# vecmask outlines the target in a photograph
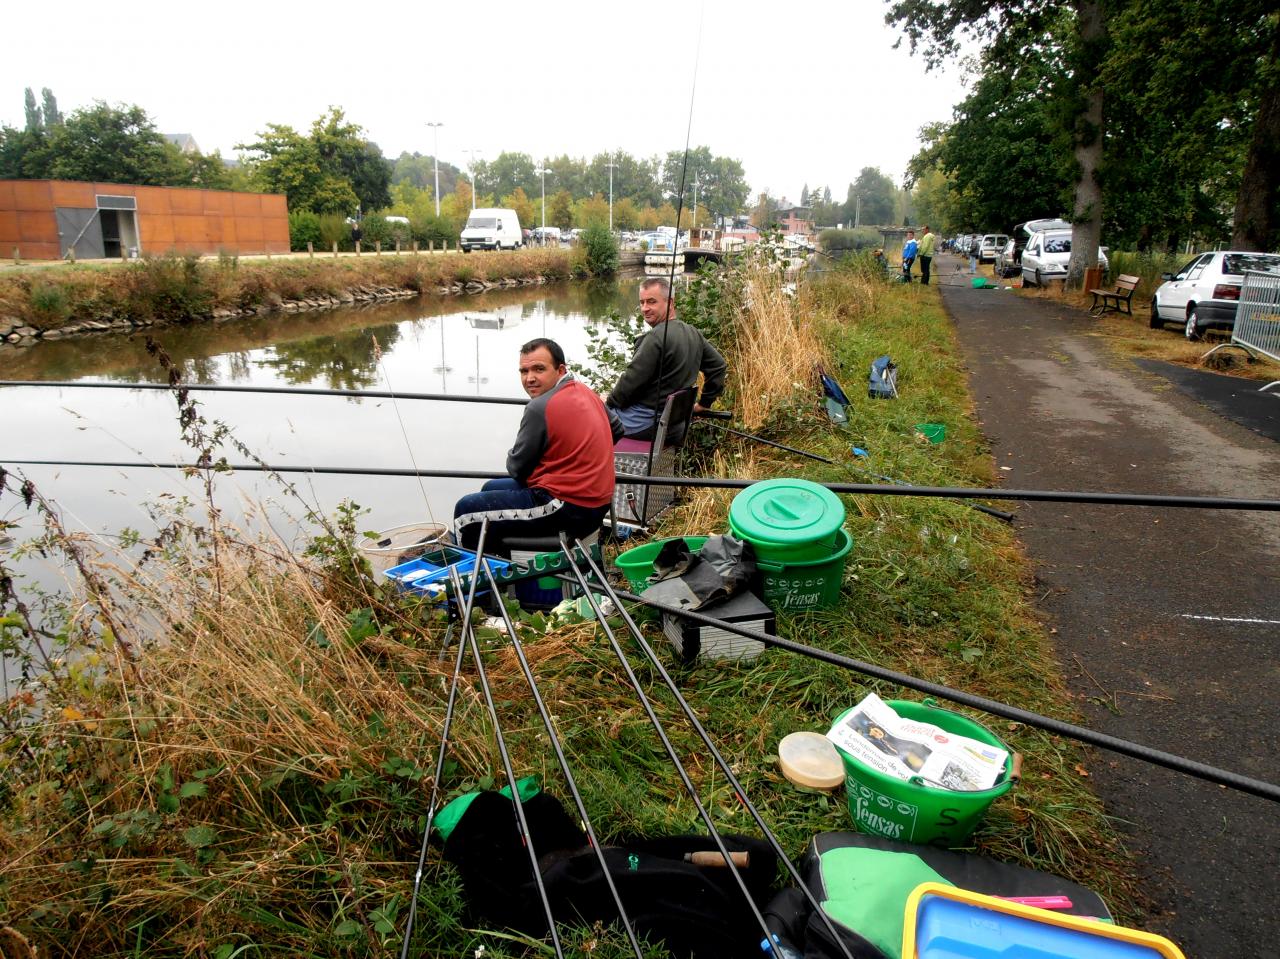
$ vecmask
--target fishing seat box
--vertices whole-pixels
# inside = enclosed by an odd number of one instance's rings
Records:
[[[700,660],[724,660],[749,661],[760,655],[766,645],[717,627],[703,624],[676,614],[663,612],[663,631],[686,664]],[[751,592],[741,592],[696,612],[752,630],[772,634],[776,632],[775,612]]]

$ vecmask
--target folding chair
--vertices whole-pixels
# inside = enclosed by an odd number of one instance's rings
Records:
[[[652,441],[624,437],[614,445],[615,472],[643,476],[670,476],[674,473],[676,454],[687,436],[696,396],[696,388],[688,388],[672,394],[667,398]],[[675,502],[678,488],[619,482],[616,486],[612,507],[615,524],[647,527]]]

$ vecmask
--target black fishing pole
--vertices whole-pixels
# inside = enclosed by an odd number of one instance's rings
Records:
[[[733,862],[724,839],[701,800],[696,788],[665,730],[609,623],[590,585],[574,561],[568,546],[565,534],[560,532],[562,550],[569,558],[569,564],[595,615],[597,620],[649,719],[707,830],[726,864]],[[766,941],[771,941],[771,935],[763,916],[754,902],[742,876],[736,868],[729,868],[749,907],[760,926]],[[579,548],[585,550],[579,542]]]
[[[270,387],[260,386],[177,384],[64,381],[26,381],[0,380],[0,387],[38,387],[139,390],[172,392],[181,389],[190,392],[210,392],[330,396],[382,399],[399,399],[508,405],[527,405],[529,398],[474,396],[427,393],[401,393],[388,390],[362,390],[303,387]]]
[[[440,789],[462,664],[467,646],[465,642],[460,641],[449,688],[440,744],[437,757],[426,819],[400,955],[400,959],[408,959],[408,953],[417,910],[417,905]],[[462,609],[460,618],[463,623],[469,623],[476,593],[476,579],[473,580]],[[477,546],[477,556],[483,555],[487,536],[488,517],[482,517]],[[451,622],[441,649],[447,649],[453,625]]]
[[[582,825],[599,865],[637,959],[644,959],[643,952],[632,923],[628,915],[571,770],[560,739],[527,659],[516,628],[504,603],[499,602],[504,625],[546,731]],[[499,592],[498,583],[486,562],[483,567],[491,589],[496,596]],[[480,576],[473,576],[472,589]]]
[[[581,553],[594,578],[618,610],[635,641],[667,687],[698,736],[707,748],[741,803],[751,816],[813,909],[815,914],[820,915],[833,941],[839,944],[847,959],[854,959],[849,949],[816,899],[798,869],[787,855],[781,844],[760,813],[707,731],[667,670],[646,639],[614,589],[580,540],[575,540],[575,544]],[[585,581],[562,535],[562,551],[569,560],[581,583]]]
[[[886,495],[930,498],[987,499],[1035,502],[1058,502],[1094,505],[1241,510],[1280,512],[1280,500],[1154,494],[955,487],[939,487],[887,484],[817,483],[832,492],[859,495]],[[296,473],[332,475],[441,478],[446,479],[487,479],[510,478],[506,472],[467,470],[419,470],[387,468],[315,466],[299,467],[256,463],[226,465],[226,471]],[[717,489],[744,489],[762,480],[707,477],[689,478],[616,473],[614,479],[625,484]],[[0,465],[32,465],[62,467],[151,468],[196,471],[208,468],[196,464],[107,461],[13,459],[0,458]]]
[[[715,423],[708,423],[715,429],[827,464],[836,466],[850,473],[851,469],[847,464],[807,451],[785,445],[754,434],[748,433]],[[991,508],[979,503],[965,503],[969,507],[1006,522],[1012,522],[1015,517],[1010,513]],[[911,486],[904,481],[898,481],[886,476],[872,474],[875,478],[898,485]]]
[[[1048,732],[1134,758],[1269,800],[1280,802],[1280,786],[1069,723],[862,661],[749,628],[727,621],[618,589],[619,598],[724,630],[733,634],[892,683]]]
[[[492,691],[472,624],[469,619],[462,623],[463,638],[470,646],[479,681],[493,727],[496,743],[510,790],[522,843],[527,853],[534,881],[545,913],[554,950],[558,959],[565,958],[539,864],[539,856],[534,846],[511,760],[505,741]],[[455,596],[463,594],[456,566],[451,564],[448,569]],[[476,562],[479,567],[487,565],[483,556],[477,551]],[[473,575],[472,589],[479,579],[479,575]]]

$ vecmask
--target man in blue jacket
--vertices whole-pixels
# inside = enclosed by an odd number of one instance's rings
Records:
[[[918,246],[913,230],[908,230],[902,253],[903,282],[911,283],[911,270],[918,251]]]

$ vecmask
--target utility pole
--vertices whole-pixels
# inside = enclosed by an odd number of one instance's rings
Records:
[[[854,226],[856,230],[860,225],[860,211],[861,199],[859,194],[855,198],[855,217]]]
[[[693,230],[697,228],[697,212],[698,202],[697,198],[699,185],[699,171],[695,171],[695,175],[693,183],[694,190],[693,197]]]
[[[613,219],[612,215],[613,199],[613,170],[618,164],[614,163],[611,155],[610,160],[606,165],[609,170],[609,229],[612,234],[613,228]]]
[[[541,219],[542,235],[541,237],[542,245],[545,245],[546,237],[546,218],[545,195],[545,175],[553,171],[545,168],[541,168],[536,171],[540,175],[541,183]]]
[[[442,122],[427,122],[427,126],[433,128],[434,143],[433,148],[435,209],[436,216],[439,217],[440,213],[440,196],[438,166],[438,128],[444,125]]]
[[[469,149],[463,152],[469,153],[470,159],[471,182],[472,190],[472,210],[476,210],[476,195],[478,191],[478,185],[475,170],[475,159],[476,155],[479,151],[475,149]]]

